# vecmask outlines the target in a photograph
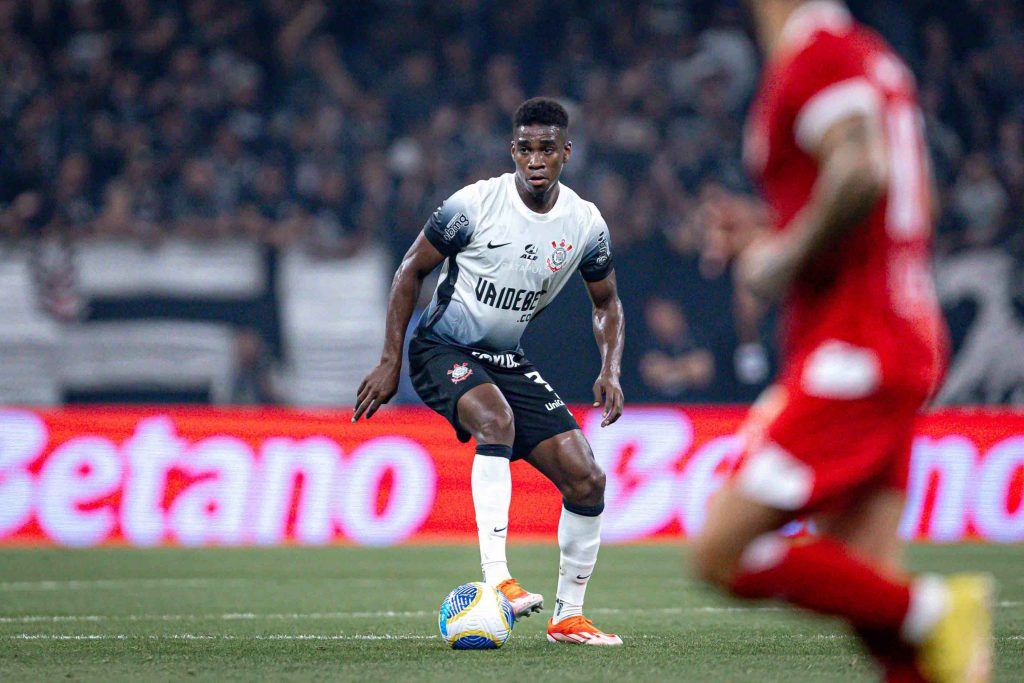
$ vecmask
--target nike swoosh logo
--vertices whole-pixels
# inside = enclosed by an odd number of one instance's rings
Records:
[[[504,243],[498,244],[494,244],[489,241],[487,245],[488,249],[493,249],[509,245],[511,242]]]
[[[493,533],[500,533],[504,531],[508,528],[507,525],[506,526],[499,529],[500,528],[495,528],[493,529]]]
[[[579,580],[585,580],[589,578],[592,574],[592,573],[585,576],[577,575],[576,579]]]

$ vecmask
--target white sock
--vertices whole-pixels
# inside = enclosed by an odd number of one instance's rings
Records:
[[[926,574],[921,576],[914,581],[911,587],[911,597],[909,607],[900,630],[900,635],[905,642],[912,645],[919,645],[925,641],[941,618],[945,615],[949,605],[948,590],[944,581],[939,576]]]
[[[563,507],[558,528],[558,540],[561,553],[559,575],[556,593],[556,608],[552,620],[556,624],[563,619],[582,614],[585,592],[596,563],[600,542],[601,515],[589,516],[574,513]]]
[[[471,484],[479,542],[482,568],[484,582],[493,587],[510,577],[506,557],[506,541],[511,490],[510,460],[506,457],[476,453],[474,458],[471,477]]]

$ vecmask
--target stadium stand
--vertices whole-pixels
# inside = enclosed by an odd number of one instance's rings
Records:
[[[199,243],[177,239],[164,241],[158,247],[147,247],[137,243],[120,240],[92,240],[82,243],[76,251],[78,289],[88,298],[127,298],[143,296],[159,296],[187,298],[245,299],[258,295],[267,285],[260,249],[254,242],[237,239]]]
[[[284,314],[282,324],[288,374],[286,383],[289,401],[302,405],[338,405],[351,401],[366,370],[377,362],[383,340],[387,282],[389,277],[390,261],[383,249],[370,249],[359,258],[346,261],[318,259],[299,249],[288,249],[282,259],[279,296]]]
[[[140,321],[96,322],[68,327],[63,333],[60,347],[58,376],[64,395],[92,396],[98,398],[129,395],[133,392],[161,393],[172,396],[197,394],[211,404],[229,403],[234,367],[234,342],[231,327],[221,324],[179,320],[175,321]]]
[[[743,116],[759,64],[739,3],[691,0],[436,3],[418,0],[349,3],[203,0],[175,4],[150,0],[3,0],[0,4],[0,236],[5,252],[23,254],[2,265],[11,317],[3,322],[3,400],[30,403],[89,399],[60,385],[61,340],[94,323],[184,320],[255,331],[264,358],[254,365],[277,377],[280,391],[258,391],[250,400],[350,403],[352,376],[372,362],[391,269],[435,206],[460,185],[509,170],[506,142],[510,112],[529,94],[558,94],[571,110],[574,153],[565,181],[600,207],[613,232],[629,326],[629,400],[746,401],[762,387],[774,340],[768,323],[743,333],[731,328],[729,277],[702,239],[707,219],[752,202],[739,156]],[[953,3],[850,0],[853,11],[883,32],[908,60],[918,78],[943,211],[938,230],[939,273],[984,262],[971,254],[1002,253],[1007,277],[1002,305],[1019,318],[1024,294],[1024,90],[1024,8],[1010,0]],[[665,347],[661,331],[647,326],[645,311],[666,298],[684,312],[693,348],[707,349],[714,361],[694,375],[700,382],[660,386],[648,350]],[[948,299],[956,352],[984,355],[1001,351],[973,292]],[[590,344],[588,326],[573,323],[536,336],[545,356],[559,357]],[[550,369],[566,400],[588,400],[589,382],[577,382],[578,369]],[[1024,383],[1015,379],[984,401],[1020,402]],[[585,296],[557,301],[562,320],[576,320]],[[559,38],[529,49],[529,27],[540,25]],[[980,364],[957,361],[968,386],[984,380]],[[111,401],[153,399],[100,382]],[[975,393],[950,390],[946,401],[981,400]]]
[[[0,403],[19,403],[51,405],[60,403],[61,393],[58,371],[58,348],[61,338],[58,324],[41,310],[37,302],[30,253],[25,249],[0,249],[0,325]]]

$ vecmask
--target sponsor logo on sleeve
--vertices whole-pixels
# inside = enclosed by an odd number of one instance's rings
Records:
[[[443,233],[443,237],[444,241],[449,242],[457,234],[465,229],[468,229],[470,224],[469,220],[463,213],[459,212],[449,221]]]
[[[604,232],[600,232],[598,239],[598,254],[594,262],[599,266],[602,266],[606,264],[610,257],[610,246],[607,240]]]

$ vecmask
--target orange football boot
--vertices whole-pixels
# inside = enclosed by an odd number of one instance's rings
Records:
[[[505,595],[511,604],[516,618],[529,617],[532,613],[540,611],[543,607],[543,595],[528,592],[520,586],[515,578],[510,578],[498,584],[496,588]]]
[[[552,643],[570,643],[597,646],[620,646],[624,643],[621,638],[614,634],[605,633],[593,625],[591,620],[581,615],[566,618],[556,624],[549,620],[547,631],[547,640]]]

